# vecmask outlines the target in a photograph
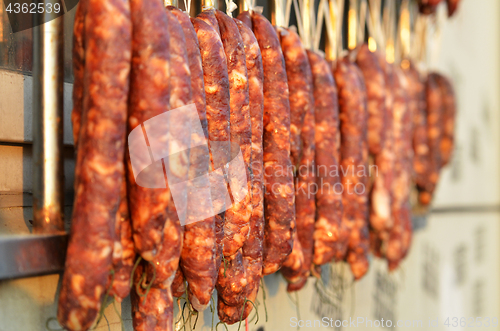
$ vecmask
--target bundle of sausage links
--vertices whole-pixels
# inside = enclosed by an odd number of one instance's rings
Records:
[[[331,64],[318,52],[306,50],[294,29],[276,28],[259,12],[243,12],[235,19],[215,9],[204,10],[196,19],[174,7],[164,8],[159,0],[80,0],[74,23],[73,65],[75,75],[72,118],[76,157],[75,197],[69,246],[59,300],[58,321],[68,330],[90,330],[109,296],[120,302],[131,294],[133,323],[135,330],[173,330],[173,296],[183,296],[195,312],[207,309],[216,289],[219,320],[230,325],[248,317],[255,305],[262,277],[281,270],[291,292],[303,288],[310,276],[317,276],[320,265],[344,260],[350,264],[355,280],[367,273],[369,252],[387,259],[390,269],[396,268],[408,252],[411,241],[410,189],[415,182],[421,204],[430,204],[442,167],[451,160],[456,102],[451,82],[440,74],[421,75],[412,64],[407,71],[386,62],[383,56],[361,45],[354,60],[351,54]],[[196,149],[187,149],[178,156],[186,163],[164,162],[158,173],[174,173],[179,181],[212,171],[230,162],[240,151],[245,167],[247,195],[213,216],[182,226],[170,188],[144,188],[135,181],[126,135],[151,118],[194,103],[203,131],[198,138],[222,150],[203,153]],[[230,172],[210,179],[226,186],[229,193],[233,187],[225,182]],[[182,134],[174,128],[165,128],[165,135]],[[376,174],[370,177],[368,164],[376,165]],[[168,144],[168,136],[158,136]],[[176,166],[183,171],[167,171]]]

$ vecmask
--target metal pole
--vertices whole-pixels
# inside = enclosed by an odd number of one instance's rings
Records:
[[[331,26],[329,27],[332,35],[331,37],[326,39],[325,51],[325,55],[326,59],[331,61],[335,61],[337,57],[337,27],[338,23],[337,22],[338,16],[333,6],[337,6],[336,0],[329,0],[329,6],[328,4],[329,11],[327,15],[329,15],[330,19],[329,21]],[[326,21],[325,24],[329,24]]]
[[[219,8],[218,3],[220,1],[216,0],[201,0],[201,5],[202,11],[213,9],[217,9]]]
[[[304,33],[303,40],[304,47],[311,49],[313,49],[313,43],[314,35],[312,19],[311,15],[315,16],[314,4],[314,0],[303,0],[304,5],[302,15],[302,21]]]
[[[250,9],[248,3],[249,0],[238,0],[237,4],[238,6],[238,12],[241,13]]]
[[[33,91],[33,158],[34,164],[33,169],[34,177],[33,190],[34,204],[33,209],[34,215],[33,232],[41,234],[51,234],[64,232],[63,212],[63,157],[62,153],[63,147],[63,65],[63,16],[55,18],[57,14],[44,12],[44,24],[38,26],[33,29],[34,38]]]
[[[178,1],[176,0],[164,0],[164,4],[165,8],[167,6],[173,6],[178,7]]]
[[[269,7],[271,19],[271,23],[275,26],[280,27],[285,27],[285,19],[284,14],[285,16],[285,10],[283,0],[270,0],[269,3]]]
[[[189,15],[191,16],[189,17],[195,17],[200,13],[202,12],[202,1],[200,0],[192,0],[191,2]]]

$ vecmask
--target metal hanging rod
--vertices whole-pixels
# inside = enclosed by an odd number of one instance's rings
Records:
[[[63,53],[64,40],[63,35],[63,16],[57,18],[55,12],[49,13],[45,12],[34,19],[43,19],[46,23],[33,27],[33,163],[33,215],[33,235],[7,236],[0,237],[0,279],[18,278],[59,272],[63,270],[68,236],[64,231],[63,206],[63,87],[64,72]]]

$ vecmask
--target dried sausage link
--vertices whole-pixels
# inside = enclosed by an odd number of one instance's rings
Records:
[[[292,252],[284,262],[281,270],[283,275],[289,283],[300,282],[309,275],[309,271],[312,261],[312,230],[314,225],[315,209],[314,196],[311,191],[314,180],[314,107],[312,74],[306,52],[297,33],[291,29],[277,28],[285,61],[289,91],[290,115],[290,128],[291,162],[295,169],[295,207],[296,217],[295,222],[294,244]],[[303,241],[306,247],[302,246]],[[305,258],[307,254],[307,262]]]
[[[447,0],[448,17],[452,17],[456,12],[458,8],[460,1],[461,0]]]
[[[285,62],[287,80],[289,91],[290,117],[290,156],[292,164],[295,168],[298,168],[302,153],[302,147],[303,143],[300,136],[304,121],[305,115],[309,109],[313,107],[311,99],[312,99],[312,81],[310,68],[305,50],[297,33],[291,29],[277,28],[278,35],[280,38],[281,46]]]
[[[132,232],[128,208],[127,191],[127,185],[124,177],[120,189],[120,201],[118,210],[116,214],[115,227],[115,236],[113,252],[113,266],[114,274],[112,278],[113,279],[112,288],[109,295],[114,297],[119,303],[130,294],[130,280],[136,254],[132,237]]]
[[[197,311],[202,311],[208,306],[214,289],[217,276],[216,257],[215,218],[211,217],[200,221],[190,222],[184,226],[184,239],[180,263],[182,271],[178,270],[173,286],[174,295],[184,293],[184,287],[183,278],[187,280],[189,301]],[[167,9],[177,18],[185,37],[185,43],[187,54],[187,59],[190,71],[192,97],[196,107],[205,136],[191,139],[208,139],[208,127],[206,111],[206,100],[204,86],[202,63],[197,35],[188,15],[175,7],[169,5]],[[190,149],[190,163],[189,178],[191,179],[208,172],[210,161],[207,157],[206,150]]]
[[[112,267],[112,260],[115,219],[119,204],[121,183],[124,175],[123,159],[124,159],[127,107],[131,54],[131,23],[129,2],[121,0],[89,0],[84,27],[85,43],[84,96],[82,118],[76,162],[79,169],[75,193],[71,230],[58,308],[58,319],[61,325],[70,330],[80,330],[90,328],[100,309]]]
[[[243,40],[245,51],[249,85],[249,100],[250,112],[252,123],[252,163],[251,165],[253,174],[252,181],[252,196],[253,208],[252,215],[250,219],[250,231],[249,236],[243,246],[243,265],[245,269],[247,282],[246,295],[247,302],[245,306],[244,312],[242,312],[243,305],[231,306],[225,304],[223,300],[218,300],[218,311],[219,319],[229,324],[237,323],[240,319],[246,319],[252,310],[258,293],[260,281],[262,274],[263,239],[264,235],[263,192],[263,166],[262,162],[263,154],[262,142],[263,128],[263,70],[261,53],[256,39],[253,33],[249,27],[237,19],[235,20]]]
[[[168,19],[161,5],[155,1],[137,0],[131,0],[133,31],[133,46],[131,84],[131,91],[129,101],[128,131],[130,132],[146,121],[169,110],[170,89],[168,77],[170,77]],[[169,188],[157,189],[152,189],[139,186],[135,180],[129,155],[127,155],[129,204],[132,223],[134,243],[137,251],[145,260],[150,261],[158,254],[163,236],[163,230],[167,216],[167,207],[172,200]],[[154,174],[158,173],[157,180],[166,182],[158,162],[154,164],[158,170]],[[151,160],[139,160],[149,165]],[[165,127],[165,134],[169,131]],[[162,137],[166,141],[167,137]]]
[[[302,251],[302,247],[298,238],[297,234],[297,230],[293,227],[293,246],[292,251],[287,258],[283,263],[280,270],[283,276],[289,284],[300,282],[304,278],[306,278],[309,270],[305,267],[304,256]]]
[[[307,51],[313,75],[315,111],[315,134],[316,152],[315,157],[317,193],[316,198],[316,221],[314,225],[314,265],[323,265],[333,260],[337,261],[343,257],[347,244],[347,232],[341,230],[343,209],[339,172],[338,172],[340,153],[339,108],[337,87],[332,73],[330,64],[318,53]]]
[[[384,257],[386,252],[386,243],[389,237],[389,234],[394,224],[394,220],[392,214],[394,172],[394,165],[396,158],[394,147],[394,118],[393,114],[394,102],[394,86],[395,74],[394,65],[388,63],[383,54],[376,52],[377,56],[378,62],[384,73],[386,96],[385,100],[386,120],[386,137],[382,152],[375,159],[375,163],[377,172],[375,177],[370,195],[370,226],[370,243],[371,249],[376,256],[380,257]],[[386,223],[379,218],[382,215],[388,222]]]
[[[370,212],[369,216],[371,229],[377,232],[383,231],[388,229],[392,226],[391,211],[391,179],[392,173],[393,155],[390,151],[390,137],[388,137],[390,128],[389,117],[386,107],[386,96],[387,92],[385,74],[380,62],[383,55],[378,52],[371,52],[366,44],[361,47],[357,57],[357,63],[363,74],[367,90],[368,122],[368,139],[369,149],[373,159],[376,171],[372,179],[372,186],[370,190],[369,208]]]
[[[436,186],[439,178],[439,174],[442,160],[440,145],[443,134],[443,120],[442,116],[443,112],[443,102],[440,88],[437,82],[437,75],[432,73],[428,75],[426,83],[426,100],[427,106],[426,110],[427,128],[427,138],[429,150],[427,179],[425,187],[420,188],[419,197],[419,202],[425,206],[430,204]]]
[[[219,273],[216,287],[218,291],[218,299],[224,301],[231,306],[243,305],[245,297],[246,275],[243,263],[241,249],[249,233],[249,220],[252,212],[251,195],[251,181],[248,167],[251,162],[251,128],[248,92],[248,82],[244,49],[242,40],[235,22],[230,17],[218,10],[209,10],[202,13],[198,16],[211,25],[214,29],[218,29],[223,46],[227,67],[230,98],[230,139],[233,146],[239,146],[247,167],[247,184],[248,194],[240,202],[236,202],[225,212],[224,233],[222,243],[224,259],[224,264],[219,265]],[[238,150],[231,146],[231,158],[236,157]],[[229,179],[233,175],[229,173]]]
[[[198,39],[201,55],[203,72],[204,86],[206,97],[206,112],[208,124],[209,147],[212,141],[216,141],[222,144],[227,141],[227,146],[218,151],[218,159],[214,160],[211,152],[210,156],[212,169],[217,168],[217,164],[222,165],[229,163],[229,145],[230,135],[229,121],[230,117],[229,98],[229,84],[226,60],[222,42],[216,30],[208,24],[202,20],[197,18],[190,18],[195,29]],[[222,259],[222,242],[224,234],[224,212],[215,216],[216,259],[216,264],[215,269],[218,273]],[[224,181],[224,178],[219,178],[218,181]]]
[[[186,290],[185,283],[184,284],[185,279],[182,271],[180,267],[176,272],[174,278],[172,282],[172,295],[175,297],[180,297],[184,295]],[[183,248],[184,250],[184,246],[183,244]],[[181,255],[182,257],[182,252]]]
[[[406,73],[409,84],[409,106],[411,109],[411,115],[413,119],[413,134],[412,143],[414,156],[413,161],[414,180],[417,186],[424,189],[427,181],[429,150],[427,142],[426,113],[425,86],[420,77],[419,73],[413,65],[410,65]]]
[[[230,100],[230,134],[232,146],[239,146],[245,163],[247,182],[247,194],[240,202],[235,202],[226,212],[226,218],[224,226],[223,255],[228,256],[235,254],[237,250],[241,248],[248,236],[249,230],[249,221],[252,211],[251,193],[252,189],[251,184],[251,172],[249,168],[251,164],[251,152],[252,144],[251,140],[252,136],[249,104],[248,79],[244,47],[243,41],[236,24],[232,18],[220,11],[216,9],[215,14],[217,20],[226,57],[229,82]],[[236,157],[238,152],[237,150],[231,150],[232,158]],[[229,179],[234,177],[238,174],[233,175],[229,172]]]
[[[442,136],[440,147],[442,160],[441,161],[441,167],[446,166],[450,161],[452,156],[454,145],[454,134],[455,120],[456,108],[455,93],[451,81],[443,75],[437,74],[436,78],[441,92],[442,98],[443,108],[442,121],[443,125]]]
[[[214,28],[218,35],[221,36],[221,34],[217,19],[215,14],[216,10],[214,9],[207,9],[209,10],[205,10],[198,15],[197,14],[197,18],[202,20],[208,24],[213,28]]]
[[[252,30],[253,27],[251,15],[249,11],[247,11],[240,13],[237,17],[237,19],[244,23],[244,24]]]
[[[148,290],[149,280],[144,277],[145,273],[144,261],[137,267],[133,277],[134,281],[131,293],[132,317],[134,331],[155,331],[159,330],[172,331],[174,322],[173,317],[173,298],[170,290],[152,287]]]
[[[252,12],[252,18],[253,30],[260,47],[264,72],[264,85],[263,152],[265,192],[264,201],[265,229],[263,274],[267,275],[276,272],[290,253],[293,245],[291,224],[295,217],[293,174],[290,158],[290,110],[288,98],[288,88],[284,60],[277,34],[269,21],[259,13]]]
[[[394,224],[390,232],[387,244],[386,258],[387,258],[390,270],[394,270],[400,263],[408,250],[411,239],[411,231],[412,233],[410,206],[409,200],[411,185],[413,152],[412,147],[412,109],[410,106],[410,97],[407,93],[409,87],[409,83],[401,69],[395,66],[393,117],[394,119],[393,131],[394,139],[394,151],[397,156],[395,163],[394,172],[392,214],[394,220]]]
[[[304,257],[303,272],[302,278],[307,277],[312,263],[314,225],[316,213],[316,208],[314,192],[314,184],[316,179],[314,170],[315,162],[315,109],[314,105],[312,77],[310,77],[311,86],[309,92],[310,104],[307,108],[307,111],[301,133],[301,138],[303,147],[296,179],[295,200],[296,208],[296,224],[297,238],[301,245],[302,253]]]
[[[367,44],[363,44],[360,48],[356,59],[356,63],[362,72],[366,86],[367,93],[368,123],[368,139],[370,154],[375,155],[380,153],[385,140],[386,126],[385,95],[386,93],[384,72],[380,66],[377,58],[378,54],[370,51]]]
[[[189,67],[191,74],[191,87],[192,97],[197,109],[203,131],[205,134],[205,138],[208,139],[208,127],[206,109],[206,100],[201,56],[198,39],[194,28],[188,15],[184,12],[173,6],[166,6],[176,17],[182,28],[185,38]]]
[[[418,1],[419,9],[420,13],[427,15],[430,14],[435,13],[438,5],[442,0],[420,0]]]
[[[355,278],[359,279],[367,272],[369,263],[367,258],[368,244],[369,246],[368,231],[367,177],[368,147],[366,134],[367,120],[368,116],[366,106],[366,92],[359,69],[346,57],[338,61],[334,75],[337,82],[339,97],[339,110],[341,141],[340,149],[341,159],[341,180],[343,187],[343,199],[344,213],[342,222],[349,228],[350,235],[346,260],[351,265],[351,269]]]
[[[242,251],[241,249],[231,256],[225,257],[219,269],[218,279],[216,285],[219,300],[223,300],[227,305],[234,306],[241,306],[244,302],[246,294],[247,279],[246,276],[246,270],[243,263]]]
[[[153,259],[151,264],[147,265],[146,270],[148,279],[154,279],[152,286],[154,287],[168,290],[171,297],[171,285],[179,265],[183,239],[183,233],[177,213],[177,208],[184,209],[187,202],[187,186],[182,199],[177,199],[175,206],[172,199],[167,207],[167,218],[164,227],[164,233],[159,252]],[[168,10],[164,10],[168,21],[168,26],[170,58],[169,74],[170,86],[176,86],[171,90],[169,102],[169,109],[175,109],[193,103],[192,96],[190,75],[185,38],[181,25],[173,14]],[[184,162],[177,163],[178,159],[172,158],[164,163],[165,168],[170,168],[169,176],[175,176],[179,182],[186,182],[189,171],[175,171],[184,169],[186,166]],[[182,126],[169,126],[170,134],[176,137],[180,137],[184,135]],[[185,160],[190,158],[187,142],[185,148],[180,159]],[[171,115],[177,117],[177,112]],[[175,143],[184,143],[184,141],[178,141]],[[170,145],[169,149],[172,150],[174,147]],[[171,144],[168,140],[166,144]]]

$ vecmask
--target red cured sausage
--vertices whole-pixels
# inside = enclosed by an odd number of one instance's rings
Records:
[[[340,150],[339,111],[337,87],[334,80],[330,64],[320,55],[311,51],[307,51],[313,75],[315,110],[315,131],[316,153],[315,157],[316,169],[316,182],[318,189],[316,196],[316,220],[314,232],[314,265],[322,265],[333,260],[338,261],[344,257],[347,246],[348,232],[341,229],[343,209],[340,179],[338,168],[339,166]]]
[[[246,271],[243,263],[243,259],[241,249],[235,254],[224,258],[224,260],[219,269],[219,273],[216,286],[218,295],[218,301],[223,301],[230,306],[240,306],[244,303],[246,292],[247,279],[246,278]]]
[[[129,118],[129,125],[139,124],[156,115],[192,102],[190,87],[190,76],[182,29],[174,16],[159,3],[141,0],[131,0],[131,6],[134,31],[133,38],[133,54],[131,108]],[[164,209],[160,215],[164,215],[163,232],[159,237],[161,242],[155,246],[157,252],[151,256],[150,262],[144,265],[143,275],[136,286],[137,303],[133,309],[133,327],[138,330],[153,330],[159,326],[167,330],[173,329],[173,313],[172,282],[179,265],[182,241],[182,231],[177,214],[169,189],[144,189],[130,185],[140,193],[150,195],[161,191],[161,199],[151,201],[160,202]],[[177,159],[169,157],[168,161],[162,161],[164,171],[185,180],[176,169],[183,169],[186,165],[177,163]],[[137,292],[137,288],[145,288],[147,284],[150,288],[149,294]],[[175,128],[168,128],[173,136],[179,136]],[[158,79],[158,71],[163,76],[163,80]],[[129,183],[133,185],[133,179],[129,174]],[[170,141],[162,136],[168,147]],[[169,86],[177,86],[170,93]],[[153,204],[154,208],[161,206]]]
[[[191,74],[191,85],[192,97],[197,109],[201,124],[203,130],[207,140],[208,138],[208,127],[206,109],[206,100],[204,84],[202,62],[198,39],[194,28],[188,15],[184,12],[173,6],[166,7],[174,14],[181,25],[185,38],[189,67]]]
[[[389,270],[394,270],[398,266],[408,250],[411,241],[412,229],[411,217],[409,199],[410,195],[412,172],[412,159],[413,155],[412,144],[412,109],[410,106],[410,99],[407,93],[410,86],[404,74],[400,68],[394,67],[395,72],[394,87],[393,89],[394,93],[393,116],[394,120],[393,130],[394,140],[394,152],[397,157],[395,161],[394,172],[393,191],[392,214],[394,220],[394,224],[390,232],[385,253],[389,266]]]
[[[289,284],[301,282],[303,278],[306,278],[309,272],[308,268],[305,265],[304,256],[302,251],[302,247],[298,238],[297,231],[294,227],[293,232],[293,245],[292,252],[288,256],[283,263],[280,271]]]
[[[248,89],[248,79],[244,46],[243,41],[236,24],[232,18],[219,10],[215,10],[215,15],[220,32],[226,58],[229,82],[230,100],[230,129],[232,158],[237,156],[238,150],[233,148],[239,146],[247,169],[247,195],[240,201],[234,201],[232,206],[226,211],[224,228],[223,251],[225,264],[220,266],[216,288],[218,292],[218,301],[222,301],[231,306],[242,306],[245,300],[247,283],[246,270],[243,264],[242,247],[247,238],[249,231],[249,222],[252,211],[251,190],[251,180],[249,168],[251,161],[251,125]],[[229,179],[234,176],[229,172]]]
[[[425,206],[430,204],[434,192],[439,178],[440,167],[442,163],[441,149],[441,141],[443,134],[443,121],[442,117],[443,109],[443,102],[440,88],[437,82],[437,75],[432,73],[428,75],[426,83],[426,98],[427,106],[426,110],[427,126],[427,138],[429,150],[428,167],[426,186],[420,189],[419,198],[419,202]]]
[[[426,113],[425,86],[420,77],[419,73],[413,65],[411,65],[405,73],[409,82],[409,89],[408,91],[410,100],[409,105],[413,119],[413,143],[412,141],[414,155],[413,160],[413,171],[416,185],[421,188],[425,188],[427,180],[429,150],[427,142]]]
[[[262,276],[262,263],[264,228],[264,222],[263,207],[264,203],[263,192],[263,165],[262,161],[263,155],[262,141],[263,131],[263,70],[261,53],[256,39],[252,31],[247,26],[237,19],[235,20],[243,40],[245,51],[249,85],[249,100],[250,112],[252,123],[252,163],[251,165],[253,174],[252,181],[252,198],[253,208],[252,215],[250,219],[250,231],[249,236],[243,246],[243,263],[246,273],[247,282],[246,295],[247,302],[243,314],[242,311],[243,305],[233,306],[226,305],[223,300],[218,300],[218,311],[219,319],[225,323],[232,324],[247,318],[253,308],[252,303],[255,303],[259,288],[260,280]]]
[[[186,290],[185,283],[185,279],[181,269],[179,267],[176,272],[175,276],[172,282],[172,295],[175,297],[180,297],[184,295]],[[186,245],[183,245],[183,250],[185,246]],[[182,257],[182,252],[181,255]]]
[[[208,125],[209,147],[214,140],[221,144],[225,144],[226,148],[222,148],[218,153],[218,159],[213,159],[213,155],[210,154],[211,158],[212,170],[229,162],[229,121],[230,117],[229,98],[229,82],[227,72],[227,66],[225,56],[221,39],[214,28],[200,19],[192,18],[191,21],[195,29],[198,38],[201,54],[203,71],[204,85],[206,97],[206,110]],[[222,259],[222,248],[224,216],[223,213],[215,216],[216,244],[216,270],[219,270]],[[224,178],[219,178],[218,181],[224,181]]]
[[[368,148],[366,133],[367,121],[368,116],[366,106],[366,93],[361,73],[357,67],[346,57],[338,62],[334,75],[337,82],[339,94],[339,110],[341,141],[340,149],[341,159],[341,179],[343,186],[343,202],[344,210],[343,221],[349,229],[350,235],[346,260],[350,265],[355,279],[361,278],[368,270],[367,252],[369,243],[368,234],[367,174]]]
[[[304,259],[302,279],[309,275],[309,271],[312,264],[313,240],[314,225],[316,209],[314,193],[315,172],[314,174],[315,156],[315,143],[314,139],[315,135],[314,111],[315,113],[312,83],[312,77],[309,76],[311,84],[309,92],[311,105],[307,107],[307,111],[301,132],[302,148],[302,154],[296,179],[297,183],[295,203],[296,203],[296,226],[297,238],[300,243]],[[290,285],[287,290],[290,290]]]
[[[441,2],[444,0],[419,0],[419,3],[425,5],[436,6]]]
[[[443,124],[442,137],[440,145],[441,155],[441,168],[447,165],[451,159],[454,146],[454,133],[456,109],[455,93],[452,84],[449,79],[442,75],[438,74],[436,77],[442,96],[443,109],[442,120]]]
[[[375,163],[377,169],[370,197],[371,198],[370,205],[370,243],[372,250],[377,257],[384,257],[386,252],[386,245],[382,245],[387,242],[391,230],[394,224],[394,220],[392,214],[393,196],[394,168],[396,157],[394,149],[394,118],[393,114],[395,93],[394,92],[396,79],[394,65],[388,63],[382,53],[375,52],[377,59],[380,66],[384,73],[385,87],[386,96],[385,100],[386,122],[386,137],[382,152],[375,159]]]
[[[249,233],[249,220],[252,212],[251,193],[252,188],[249,167],[251,163],[251,124],[249,104],[248,85],[248,79],[243,41],[234,20],[223,12],[216,10],[215,12],[227,61],[230,96],[230,133],[232,146],[239,145],[246,166],[247,180],[247,195],[240,202],[234,202],[231,208],[226,211],[226,218],[224,228],[223,252],[225,256],[233,255],[236,251],[242,247]],[[232,152],[232,158],[236,156],[236,151]]]
[[[153,1],[136,0],[131,1],[133,28],[133,55],[128,125],[129,132],[147,120],[165,112],[169,107],[170,92],[168,78],[170,74],[168,20],[161,5]],[[129,205],[132,222],[134,243],[137,251],[145,260],[150,261],[158,254],[163,236],[163,230],[167,216],[167,207],[172,200],[169,188],[157,189],[144,188],[138,185],[135,181],[130,157],[127,155],[129,191]],[[148,164],[152,163],[150,159],[141,161]],[[164,177],[157,178],[158,182],[165,181]],[[157,171],[159,177],[162,171]]]
[[[249,11],[247,11],[240,13],[237,17],[237,19],[244,23],[245,25],[251,29],[253,28],[251,15]]]
[[[295,228],[294,239],[294,244],[292,252],[283,264],[281,271],[289,283],[295,283],[308,276],[312,258],[312,246],[311,242],[315,213],[315,207],[313,189],[311,185],[314,181],[314,106],[312,74],[306,52],[297,33],[291,29],[277,28],[285,61],[289,91],[290,114],[291,122],[290,128],[291,142],[291,161],[295,169],[295,192],[296,220],[293,224]],[[308,237],[305,241],[307,251],[307,254],[298,236],[301,235],[303,240]],[[309,260],[304,260],[306,253]],[[307,115],[308,122],[304,120]]]
[[[386,127],[385,96],[385,81],[384,73],[378,62],[377,55],[369,50],[367,44],[363,44],[360,48],[356,59],[356,63],[362,72],[366,86],[367,93],[368,121],[368,140],[370,153],[376,155],[381,152],[385,137]]]
[[[167,216],[164,228],[164,233],[159,252],[153,259],[151,264],[147,265],[146,270],[148,279],[154,279],[153,286],[171,291],[172,282],[178,266],[182,244],[183,233],[174,203],[171,200],[167,207]],[[165,10],[168,26],[170,58],[169,74],[170,86],[174,86],[177,88],[171,90],[168,108],[173,109],[192,103],[192,99],[190,73],[185,45],[185,39],[181,25],[170,11]],[[169,161],[164,163],[165,168],[171,168],[169,175],[174,175],[181,180],[187,180],[187,177],[181,175],[182,171],[174,171],[174,169],[184,170],[186,166],[184,163],[178,164],[175,159],[169,159]],[[178,137],[182,135],[182,132],[177,132],[175,128],[170,127],[170,131],[172,135]],[[190,156],[186,156],[181,158],[186,160]]]
[[[247,299],[254,303],[257,295],[262,274],[264,227],[263,162],[263,115],[264,99],[263,84],[264,76],[263,71],[262,58],[258,43],[252,31],[239,21],[235,19],[237,25],[244,43],[249,86],[249,103],[251,120],[252,142],[252,160],[251,167],[253,175],[252,180],[252,198],[253,208],[250,220],[250,230],[249,237],[245,242],[243,249],[243,256],[249,285],[247,289]],[[251,306],[247,303],[247,309]]]
[[[215,15],[216,11],[215,9],[207,9],[209,10],[205,10],[198,15],[197,18],[203,20],[213,28],[214,28],[220,37],[221,34],[217,19]]]
[[[444,0],[419,0],[419,11],[423,14],[427,15],[430,14],[435,13],[436,10],[439,3],[443,1]]]
[[[112,259],[115,219],[120,197],[120,188],[124,173],[123,160],[124,156],[127,108],[131,54],[131,27],[130,8],[127,1],[115,0],[89,0],[85,20],[85,37],[84,106],[81,129],[79,135],[77,157],[77,166],[79,170],[75,194],[71,231],[58,308],[58,319],[61,325],[70,330],[84,330],[90,328],[100,309],[112,267]]]
[[[76,10],[73,31],[73,37],[72,60],[74,77],[73,92],[73,108],[71,116],[73,131],[73,135],[75,150],[77,146],[80,130],[83,106],[84,82],[85,50],[84,42],[85,36],[84,37],[86,8],[88,1],[83,0],[79,3]]]
[[[279,34],[283,54],[285,61],[286,72],[289,91],[290,117],[290,156],[292,164],[295,168],[298,168],[302,151],[301,130],[304,123],[305,115],[309,109],[313,108],[312,95],[312,81],[310,68],[305,50],[297,33],[291,29],[277,28],[278,36]]]
[[[291,224],[295,216],[293,177],[292,167],[290,159],[290,110],[288,98],[288,88],[284,60],[277,34],[269,21],[259,13],[252,12],[252,18],[253,30],[261,50],[264,73],[263,159],[264,165],[264,181],[265,189],[264,204],[265,226],[263,274],[267,275],[276,272],[290,253],[293,245]]]
[[[144,270],[145,279],[141,285],[144,290],[149,283],[150,291],[147,297],[141,297],[139,311],[141,312],[140,319],[137,321],[137,315],[133,315],[133,321],[135,329],[140,330],[156,330],[150,328],[147,320],[153,320],[161,319],[167,326],[167,330],[173,329],[173,312],[172,283],[179,265],[179,260],[181,252],[182,238],[182,231],[178,220],[176,216],[172,216],[173,212],[169,209],[169,216],[165,224],[162,245],[160,251],[151,262],[146,264]],[[162,311],[161,315],[156,311],[159,307]],[[152,317],[147,315],[152,313]],[[143,309],[142,310],[142,306],[147,306]]]
[[[158,330],[173,331],[173,310],[170,308],[173,307],[173,299],[170,290],[152,287],[147,290],[150,281],[145,276],[144,260],[137,268],[133,276],[134,279],[133,288],[131,292],[132,317],[134,330],[141,331],[154,331]]]
[[[123,179],[120,191],[120,201],[118,211],[116,214],[115,227],[115,236],[113,252],[113,266],[114,274],[112,277],[112,288],[109,295],[114,297],[119,303],[130,294],[130,279],[136,255],[132,238],[132,232],[129,214],[125,177]]]
[[[448,16],[448,17],[452,17],[456,12],[458,8],[460,1],[461,0],[447,0]]]
[[[390,126],[386,106],[386,85],[385,74],[379,61],[383,54],[371,52],[366,44],[361,47],[357,57],[357,63],[363,74],[367,90],[368,106],[368,140],[370,152],[374,157],[374,162],[377,170],[373,179],[373,184],[370,193],[370,225],[374,231],[383,231],[392,227],[391,212],[391,180],[392,172],[393,156],[390,152],[390,141],[386,142],[391,137],[385,137],[389,134]]]
[[[181,280],[183,273],[187,281],[189,301],[197,311],[202,311],[209,305],[217,277],[215,225],[215,218],[211,217],[204,220],[191,223],[185,225],[184,238],[180,265],[183,270],[176,273],[177,286],[174,281],[173,287],[177,290],[175,294],[184,293],[184,285]],[[191,75],[191,82],[192,98],[195,103],[205,136],[196,139],[208,138],[208,127],[206,111],[206,103],[201,56],[196,32],[188,15],[175,7],[169,5],[167,8],[175,15],[182,28],[184,36],[188,62]],[[210,160],[206,158],[207,154],[205,150],[191,149],[190,178],[194,178],[199,174],[208,172]]]

